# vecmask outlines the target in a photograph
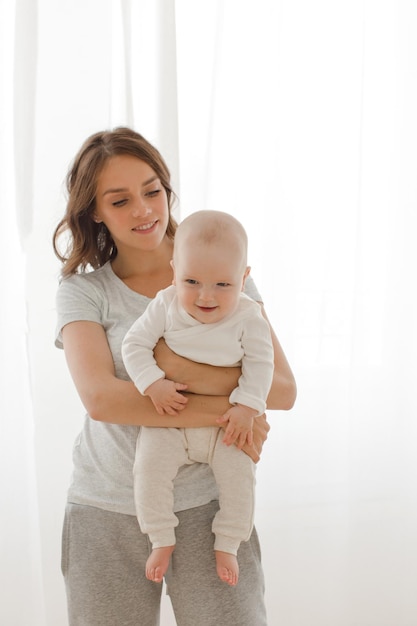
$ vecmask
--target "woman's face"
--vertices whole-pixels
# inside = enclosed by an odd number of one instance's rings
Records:
[[[169,218],[169,209],[166,191],[154,170],[145,162],[131,155],[119,155],[109,158],[97,180],[96,207],[93,216],[96,222],[103,222],[107,227],[116,245],[119,252],[124,248],[133,248],[137,250],[153,250],[157,248],[165,237]]]

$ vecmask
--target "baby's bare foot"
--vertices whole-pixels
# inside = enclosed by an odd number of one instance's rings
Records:
[[[216,567],[219,578],[231,586],[235,586],[238,582],[239,568],[237,559],[235,555],[228,553],[215,550],[216,563]]]
[[[164,547],[153,549],[151,554],[147,560],[145,573],[147,578],[152,581],[157,583],[162,582],[164,576],[169,566],[170,558],[175,546],[168,546]]]

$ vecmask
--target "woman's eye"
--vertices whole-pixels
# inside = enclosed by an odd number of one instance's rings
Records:
[[[123,206],[127,203],[127,199],[121,199],[123,200],[118,200],[112,203],[112,206],[116,207],[120,207]]]
[[[159,189],[152,190],[146,193],[146,196],[149,197],[154,197],[158,195],[160,193],[161,189],[157,188]]]

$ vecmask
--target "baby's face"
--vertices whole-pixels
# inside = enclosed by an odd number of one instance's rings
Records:
[[[249,269],[243,266],[241,254],[234,249],[214,244],[197,244],[187,241],[175,256],[174,279],[180,304],[188,314],[201,323],[216,323],[234,312],[238,305],[239,295],[242,290]]]

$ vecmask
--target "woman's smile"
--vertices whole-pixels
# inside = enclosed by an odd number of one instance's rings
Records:
[[[151,222],[146,223],[148,224],[138,225],[131,229],[133,230],[131,231],[144,233],[152,231],[155,225],[157,224],[158,220],[154,220]]]

